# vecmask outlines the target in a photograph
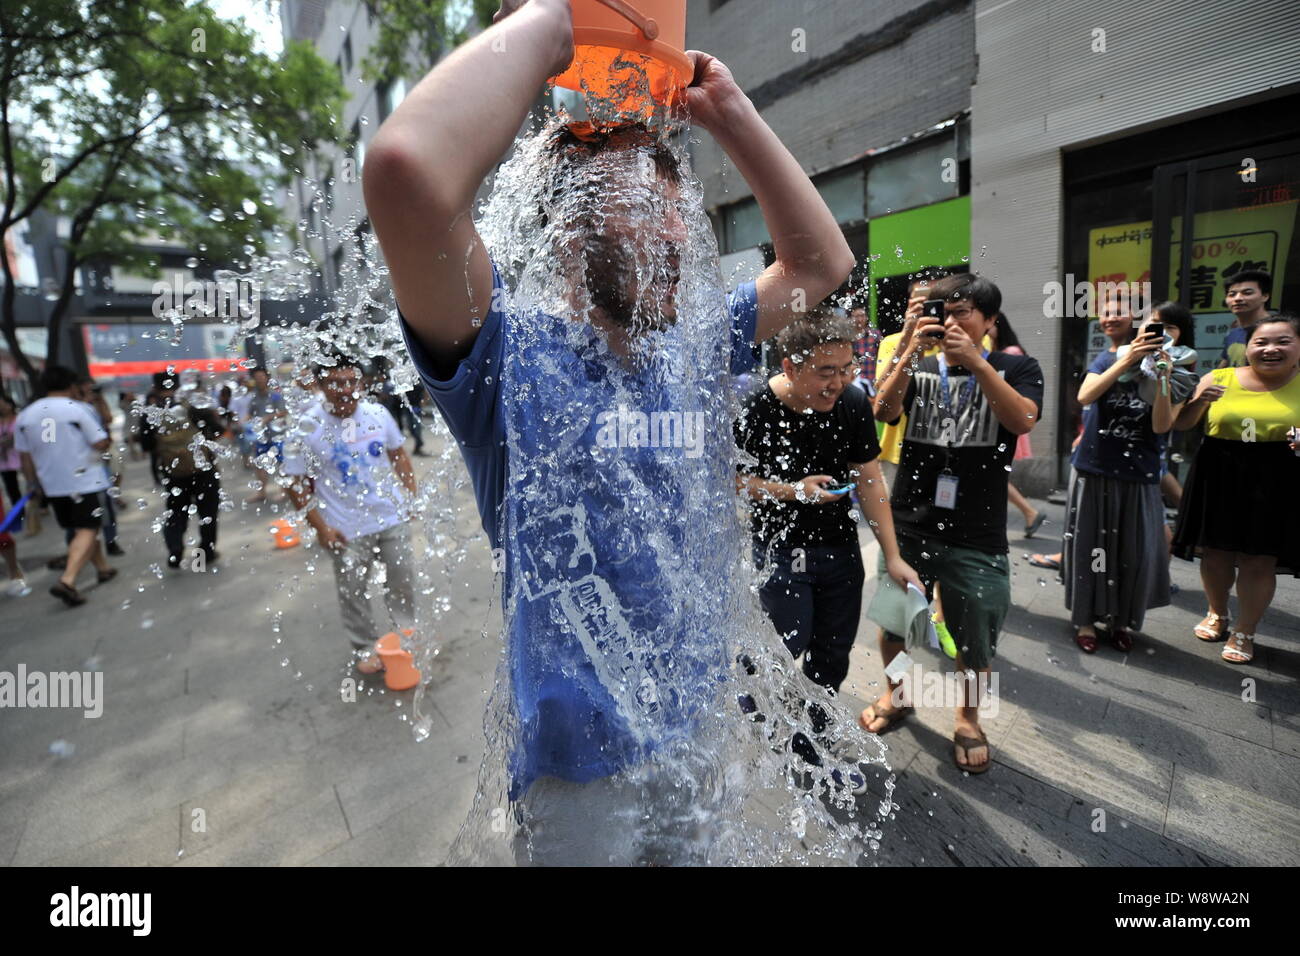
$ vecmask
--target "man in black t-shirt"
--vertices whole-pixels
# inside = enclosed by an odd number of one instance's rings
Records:
[[[846,676],[861,609],[862,586],[865,578],[858,537],[857,514],[849,493],[856,488],[858,503],[879,541],[888,573],[904,588],[910,580],[920,586],[916,572],[900,557],[885,486],[877,460],[879,448],[869,400],[863,390],[850,387],[857,370],[852,344],[856,336],[852,321],[817,311],[787,326],[776,339],[783,370],[747,402],[735,429],[738,446],[754,460],[740,464],[739,484],[753,501],[751,519],[756,565],[771,572],[761,591],[762,604],[794,657],[804,655],[803,672],[817,684],[837,690]]]
[[[1007,534],[1007,483],[1017,437],[1032,430],[1041,411],[1043,384],[1041,369],[1034,358],[984,350],[980,344],[993,325],[1001,305],[1001,293],[990,280],[972,273],[943,278],[931,288],[931,298],[943,301],[945,318],[922,316],[910,342],[879,389],[874,408],[876,416],[889,424],[908,414],[892,507],[902,556],[915,566],[927,585],[938,585],[943,616],[958,648],[957,670],[980,672],[986,682],[1000,629],[1010,602]],[[988,769],[991,754],[978,722],[978,703],[967,680],[962,705],[957,708],[954,760],[960,769],[978,774]],[[883,731],[905,711],[890,691],[863,713],[863,724],[873,732]],[[902,647],[902,637],[881,632],[882,659],[886,668]],[[922,359],[923,349],[939,340],[940,353]]]

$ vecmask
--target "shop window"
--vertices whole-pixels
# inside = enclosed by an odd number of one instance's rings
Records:
[[[960,195],[961,181],[961,167],[954,138],[943,135],[912,148],[898,151],[896,155],[887,154],[872,165],[867,175],[867,216],[874,217],[954,198]]]

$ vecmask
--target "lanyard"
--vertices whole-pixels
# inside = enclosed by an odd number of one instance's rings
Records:
[[[961,411],[968,407],[973,398],[976,385],[975,375],[967,370],[968,374],[967,381],[963,384],[959,399],[959,405],[954,407],[951,400],[948,366],[944,355],[940,353],[937,357],[940,379],[942,408],[953,413],[954,422],[960,418]],[[982,357],[986,359],[990,353],[987,349],[982,351]]]

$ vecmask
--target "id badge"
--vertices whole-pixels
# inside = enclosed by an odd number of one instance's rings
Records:
[[[935,502],[936,507],[948,509],[955,509],[957,501],[958,479],[954,474],[942,474],[938,477],[936,489]]]

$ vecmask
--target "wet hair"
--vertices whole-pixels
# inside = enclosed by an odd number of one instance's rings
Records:
[[[1266,325],[1280,323],[1289,325],[1295,335],[1300,338],[1300,317],[1292,313],[1277,313],[1263,319],[1250,329],[1247,339],[1247,344],[1251,341],[1259,329]]]
[[[552,199],[561,191],[573,186],[575,174],[587,163],[602,153],[623,150],[643,151],[653,159],[658,174],[673,184],[680,183],[681,175],[678,161],[669,148],[667,142],[653,133],[643,124],[630,124],[614,127],[598,127],[588,123],[566,123],[563,117],[555,117],[544,131],[547,152],[556,158],[555,173],[550,184]]]
[[[1005,313],[999,310],[995,318],[996,340],[998,350],[1002,351],[1010,347],[1023,348]]]
[[[1179,303],[1171,301],[1165,301],[1151,309],[1150,315],[1154,316],[1158,314],[1160,320],[1163,324],[1174,326],[1180,330],[1180,334],[1177,344],[1184,347],[1195,348],[1195,330],[1193,316],[1189,309]]]
[[[1224,278],[1225,295],[1233,285],[1244,283],[1252,283],[1258,286],[1263,295],[1271,295],[1273,285],[1271,275],[1264,270],[1252,269],[1246,269]]]
[[[629,278],[634,267],[624,237],[608,233],[600,223],[607,196],[595,178],[588,174],[593,161],[613,153],[639,154],[651,161],[659,178],[675,185],[682,181],[679,163],[666,140],[639,123],[605,128],[586,123],[567,123],[562,116],[554,118],[543,132],[545,153],[552,159],[538,210],[541,227],[550,227],[555,208],[564,208],[573,251],[580,254],[584,263],[585,285],[592,305],[601,308],[611,322],[628,327],[636,325],[639,308]],[[678,281],[679,251],[669,247],[656,262],[659,281],[665,285]]]
[[[314,365],[314,373],[318,378],[336,369],[355,369],[361,374],[362,378],[366,378],[366,363],[362,360],[332,349],[322,350],[321,360]]]
[[[43,393],[68,390],[78,382],[78,374],[70,368],[59,365],[53,365],[45,368],[41,373],[39,380],[39,387]]]
[[[779,359],[797,361],[807,358],[821,346],[834,343],[852,344],[858,337],[856,326],[850,318],[836,315],[823,308],[816,308],[787,325],[776,337],[776,349]]]
[[[949,276],[938,281],[930,289],[931,297],[949,302],[968,301],[988,318],[995,318],[1000,309],[1002,298],[1001,292],[992,281],[976,273],[963,273]]]

